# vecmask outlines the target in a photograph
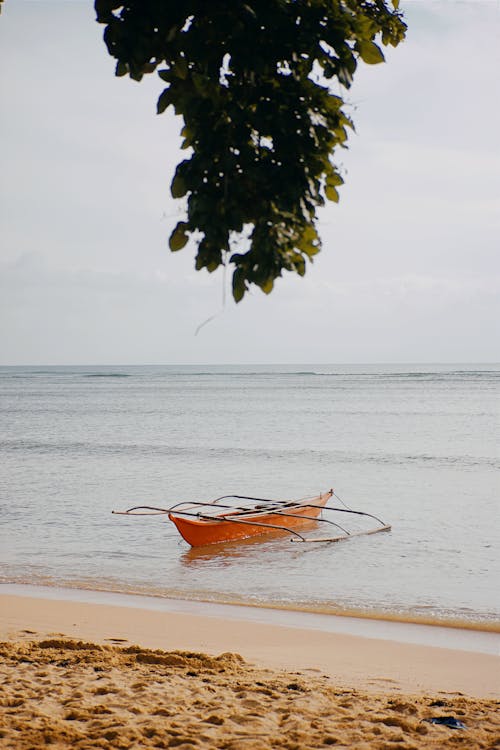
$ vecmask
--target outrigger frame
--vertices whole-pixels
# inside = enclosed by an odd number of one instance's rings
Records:
[[[171,514],[203,521],[218,522],[228,522],[239,524],[264,527],[270,530],[282,531],[293,535],[289,541],[299,543],[323,543],[344,541],[354,537],[369,535],[384,531],[390,531],[392,527],[377,517],[369,513],[350,509],[304,502],[304,500],[288,501],[281,501],[238,495],[224,495],[210,502],[196,501],[179,502],[168,508],[162,508],[154,506],[135,506],[125,511],[112,511],[113,514],[134,516]],[[350,532],[339,524],[329,519],[321,517],[300,515],[301,520],[323,523],[338,527],[344,534],[332,537],[306,537],[295,530],[280,524],[262,523],[258,521],[259,516],[275,515],[284,518],[300,518],[292,512],[294,508],[299,509],[307,508],[351,514],[368,517],[378,522],[380,526],[364,531]],[[250,507],[221,504],[220,501],[229,499],[246,500],[262,503],[269,503],[269,505],[255,506]],[[200,508],[226,509],[231,512],[216,515],[202,512]],[[199,507],[199,511],[182,510],[182,506]],[[252,516],[251,520],[243,518],[244,515]],[[337,497],[331,489],[331,494]]]

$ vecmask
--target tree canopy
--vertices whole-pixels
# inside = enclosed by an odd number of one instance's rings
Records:
[[[232,287],[235,300],[240,301],[252,283],[268,294],[284,269],[304,275],[307,263],[321,248],[315,212],[327,199],[338,203],[343,178],[333,159],[337,147],[345,147],[349,129],[354,128],[342,97],[331,89],[335,81],[348,90],[360,59],[371,65],[385,60],[379,44],[396,46],[404,38],[406,27],[398,8],[399,0],[234,0],[95,0],[97,21],[106,25],[104,39],[110,54],[117,59],[116,74],[138,81],[155,70],[166,85],[157,102],[158,114],[171,106],[184,120],[182,148],[188,150],[187,158],[178,164],[170,187],[173,198],[187,197],[187,215],[172,231],[169,241],[171,251],[183,249],[191,235],[197,243],[196,268],[212,272],[223,263],[233,265]]]

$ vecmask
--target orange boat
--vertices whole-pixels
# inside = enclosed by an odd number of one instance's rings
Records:
[[[168,516],[187,543],[194,547],[239,540],[270,533],[281,534],[293,534],[295,529],[310,525],[317,519],[328,500],[332,497],[333,491],[332,490],[306,501],[258,501],[264,504],[247,508],[225,510],[215,504],[216,512],[208,514],[204,512],[201,516],[189,517],[172,509]],[[239,500],[254,500],[241,496],[235,496]]]
[[[313,497],[296,500],[272,500],[238,495],[224,496],[210,502],[180,502],[168,508],[161,508],[150,506],[136,506],[124,512],[112,511],[124,515],[146,515],[167,514],[185,541],[193,547],[236,541],[266,534],[291,535],[291,541],[300,542],[336,542],[356,536],[390,530],[390,526],[368,513],[352,510],[344,506],[343,508],[327,506],[327,502],[336,494],[331,490]],[[381,525],[373,529],[351,533],[330,519],[320,516],[324,510],[370,517],[376,520]],[[333,525],[342,531],[341,536],[305,538],[298,530],[317,525],[322,523]]]

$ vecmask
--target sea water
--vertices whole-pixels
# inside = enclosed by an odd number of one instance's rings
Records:
[[[332,612],[365,612],[381,616],[490,624],[500,622],[498,493],[499,489],[498,416],[500,388],[500,365],[426,365],[403,365],[19,367],[0,367],[0,581],[116,591],[219,602],[247,603]],[[291,544],[289,536],[191,549],[164,516],[127,518],[110,514],[136,505],[167,506],[175,502],[208,500],[231,493],[268,498],[299,498],[332,488],[349,507],[364,510],[392,524],[392,531],[334,544]]]

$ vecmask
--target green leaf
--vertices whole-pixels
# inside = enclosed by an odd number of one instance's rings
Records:
[[[316,255],[320,250],[320,244],[317,232],[313,225],[309,224],[305,228],[297,244],[297,248],[303,253],[304,253],[309,257]],[[299,268],[296,269],[300,276],[305,274],[305,266],[303,271],[301,274]]]
[[[343,179],[339,174],[332,170],[328,175],[326,181],[327,185],[335,187],[344,184],[344,180]]]
[[[183,178],[178,174],[176,174],[173,179],[171,185],[171,193],[172,197],[177,199],[183,197],[187,192],[187,187]]]
[[[368,64],[377,64],[385,61],[384,55],[378,46],[373,41],[358,41],[355,46],[363,61]]]
[[[232,282],[232,286],[233,296],[236,302],[241,301],[247,289],[245,281],[245,273],[241,268],[237,268],[233,274]]]
[[[174,72],[177,77],[183,80],[187,79],[188,73],[188,67],[186,59],[183,57],[179,57],[175,63],[174,68]]]
[[[183,143],[182,141],[181,149],[187,149],[192,145],[194,140],[194,136],[191,130],[185,125],[181,130],[181,134],[184,138]]]
[[[158,70],[158,75],[162,80],[166,82],[171,83],[171,78],[172,78],[170,69],[169,68],[167,69],[163,69],[159,71]]]
[[[172,102],[171,93],[169,87],[162,92],[162,93],[158,99],[157,106],[157,114],[163,113]]]
[[[339,194],[335,187],[329,183],[328,182],[325,188],[325,194],[328,200],[338,203],[339,201]]]
[[[127,74],[128,72],[128,66],[125,62],[119,61],[116,66],[115,74],[117,77],[121,77]]]
[[[211,260],[206,264],[207,271],[210,273],[214,272],[218,268],[220,264],[218,259],[215,258]]]
[[[210,90],[208,86],[208,79],[204,76],[197,74],[193,73],[192,76],[193,83],[195,87],[197,92],[203,97],[210,97]]]
[[[308,245],[314,243],[318,238],[317,233],[315,229],[312,225],[307,225],[305,228],[303,233],[301,237],[301,241],[298,248],[302,249],[302,244]]]
[[[338,65],[337,77],[341,85],[345,86],[346,88],[350,88],[353,81],[353,76],[349,70],[346,66]]]
[[[306,269],[305,262],[303,261],[300,263],[296,262],[295,267],[295,269],[297,273],[301,277],[305,275]],[[310,256],[316,253],[312,252],[311,252],[307,254]]]
[[[336,71],[334,66],[330,61],[326,61],[323,67],[323,73],[325,77],[325,78],[330,79],[334,76]]]
[[[189,239],[188,235],[185,233],[188,228],[188,224],[185,222],[179,222],[171,234],[169,240],[169,245],[170,249],[174,252],[179,250],[183,248],[187,243]]]
[[[395,10],[397,10],[399,9],[400,1],[401,0],[392,0],[392,3]]]
[[[311,258],[320,252],[321,248],[319,246],[310,244],[307,248],[302,251],[308,256],[306,257]],[[305,266],[304,264],[303,271],[303,272],[298,271],[299,275],[304,275],[305,273]]]
[[[270,294],[274,286],[274,280],[271,276],[260,283],[259,285],[262,291],[266,294]]]

